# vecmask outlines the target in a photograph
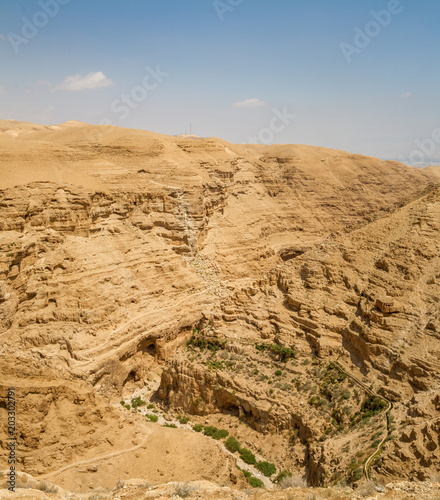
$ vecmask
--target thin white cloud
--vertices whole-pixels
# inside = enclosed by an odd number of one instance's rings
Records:
[[[267,105],[268,104],[264,102],[257,98],[251,98],[253,99],[248,99],[234,103],[234,106],[237,107],[253,108],[254,107],[262,107]]]
[[[78,74],[78,75],[67,76],[62,83],[54,88],[54,90],[77,91],[102,88],[112,86],[113,84],[112,80],[107,78],[102,72],[92,72],[87,75],[83,76]]]
[[[50,81],[40,80],[41,81],[37,81],[35,85],[38,86],[43,86],[52,87],[52,85]]]
[[[400,97],[405,98],[410,98],[412,96],[411,92],[407,92],[400,95],[402,96]]]

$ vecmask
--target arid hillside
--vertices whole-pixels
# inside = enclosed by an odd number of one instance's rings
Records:
[[[267,489],[294,486],[326,487],[367,485],[365,475],[383,489],[393,481],[437,481],[440,467],[440,316],[440,213],[439,168],[420,169],[335,150],[297,145],[234,145],[215,138],[200,139],[165,136],[148,132],[70,122],[55,127],[0,120],[0,421],[5,422],[7,388],[15,387],[17,402],[17,469],[24,474],[21,483],[50,489],[49,483],[77,493],[98,492],[108,499],[123,481],[138,480],[153,485],[177,482],[207,481],[238,492],[259,478]],[[0,471],[7,468],[6,426],[0,428]],[[145,498],[147,487],[126,498]],[[241,446],[230,447],[226,438],[235,437]],[[213,486],[212,499],[225,494]],[[264,463],[274,464],[276,472],[269,473]]]

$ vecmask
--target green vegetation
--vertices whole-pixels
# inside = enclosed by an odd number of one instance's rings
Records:
[[[240,467],[236,467],[242,471],[248,482],[252,487],[257,488],[262,488],[264,487],[264,483],[259,479],[253,476],[252,473],[244,469],[240,469]]]
[[[282,371],[280,370],[276,370],[275,373],[276,376],[282,376]]]
[[[151,403],[147,405],[147,409],[153,409],[154,408],[154,404]]]
[[[283,347],[277,344],[271,344],[269,347],[272,352],[283,362],[287,362],[289,359],[294,358],[296,357],[296,353],[290,348],[286,347]]]
[[[152,422],[157,422],[159,417],[157,416],[159,415],[145,414],[146,418]]]
[[[280,361],[285,362],[292,358],[296,358],[296,353],[291,348],[287,347],[283,347],[278,344],[267,344],[264,343],[260,344],[256,344],[256,349],[261,352],[268,350],[276,356]]]
[[[276,466],[272,463],[265,461],[261,461],[263,462],[258,462],[255,467],[267,477],[269,477],[276,473]]]
[[[213,426],[206,426],[204,429],[204,434],[217,440],[223,439],[227,437],[228,437],[229,433],[230,432],[224,429],[219,429]]]
[[[387,405],[386,401],[376,396],[369,395],[366,400],[362,404],[360,410],[350,417],[353,425],[362,421],[365,421],[378,414],[385,409]]]
[[[199,348],[202,352],[206,349],[215,353],[221,349],[225,349],[227,341],[226,340],[222,341],[216,339],[203,337],[196,334],[196,329],[194,329],[192,338],[186,342],[187,347],[192,347]]]
[[[246,463],[251,465],[255,465],[256,464],[256,460],[255,456],[249,449],[245,448],[240,448],[239,452],[240,454],[240,458]]]
[[[132,408],[135,409],[139,407],[139,406],[143,406],[146,405],[146,402],[142,400],[140,396],[136,396],[138,397],[132,398],[131,403]]]
[[[249,478],[248,479],[248,483],[254,488],[264,488],[264,482],[259,479],[253,476]]]
[[[239,442],[236,438],[232,437],[229,437],[226,442],[225,445],[228,450],[233,453],[234,453],[240,450],[241,446]]]
[[[180,416],[180,415],[177,417],[180,423],[180,424],[184,425],[188,423],[190,421],[190,417],[186,416]]]
[[[173,424],[174,423],[168,424],[170,423],[166,423],[162,426],[164,427],[173,428],[177,428],[177,425]]]
[[[224,361],[216,360],[211,358],[207,360],[205,364],[207,365],[208,369],[212,370],[210,371],[224,370],[228,367],[228,363],[226,364],[225,365]]]
[[[358,481],[363,477],[363,473],[361,468],[356,468],[358,469],[355,469],[352,475],[353,480],[354,482]]]
[[[125,406],[125,401],[120,401],[120,404],[123,406]]]
[[[284,470],[280,472],[279,472],[275,479],[273,481],[274,483],[279,484],[285,479],[287,478],[291,478],[292,476],[291,472],[287,471],[288,470]]]
[[[202,432],[204,430],[204,426],[201,424],[194,424],[196,425],[192,425],[194,426],[192,427],[195,432]]]

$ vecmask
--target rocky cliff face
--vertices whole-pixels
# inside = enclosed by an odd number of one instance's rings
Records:
[[[342,434],[353,433],[351,443],[363,442],[349,418],[357,409],[333,404],[334,398],[324,401],[329,394],[319,367],[325,361],[337,359],[348,372],[393,403],[391,436],[377,465],[377,474],[423,480],[431,476],[440,464],[439,418],[438,409],[440,371],[438,317],[440,262],[440,190],[436,188],[393,214],[345,236],[332,236],[308,252],[274,269],[268,277],[224,300],[219,310],[211,318],[210,335],[240,344],[229,349],[243,355],[240,383],[228,373],[236,374],[235,363],[231,366],[209,360],[194,367],[191,355],[181,353],[187,359],[170,361],[164,370],[160,395],[170,404],[194,413],[201,407],[207,412],[223,411],[231,406],[257,430],[268,434],[278,428],[291,429],[298,425],[303,442],[318,441],[324,436],[320,452],[308,450],[310,478],[312,482],[327,480],[342,471],[331,457]],[[252,350],[263,343],[291,348],[304,358],[303,365],[316,364],[316,370],[293,368],[298,362],[274,365],[272,373],[281,368],[284,372],[270,403],[257,391],[253,381],[254,367],[265,366],[264,360],[253,359]],[[315,391],[300,382],[297,377],[287,380],[295,373],[306,374]],[[329,414],[323,410],[313,422],[315,403],[322,408],[333,407]],[[371,435],[380,434],[380,423],[374,422],[370,428]],[[362,451],[352,449],[355,459],[362,458]],[[336,429],[325,426],[332,419],[337,422]],[[264,379],[257,368],[257,380],[264,385]],[[356,393],[348,388],[348,400]],[[303,398],[303,406],[298,405],[298,395]],[[346,449],[345,458],[353,457]],[[316,460],[322,468],[318,474]],[[361,397],[357,386],[357,399]]]
[[[76,125],[49,127],[3,122],[0,126],[0,320],[2,396],[9,386],[18,386],[20,402],[27,415],[21,419],[20,465],[26,473],[43,474],[95,456],[122,451],[145,431],[135,418],[131,425],[117,407],[122,393],[144,386],[150,377],[162,376],[157,394],[167,409],[180,409],[201,417],[221,413],[243,424],[280,468],[291,468],[306,474],[313,485],[345,478],[355,457],[356,468],[367,455],[362,432],[383,432],[383,414],[374,415],[364,428],[347,425],[368,398],[368,391],[329,369],[329,361],[338,358],[342,366],[394,403],[395,439],[387,443],[378,474],[426,478],[438,465],[438,308],[440,271],[438,267],[438,190],[433,190],[394,213],[395,208],[418,196],[437,176],[401,165],[327,149],[298,146],[236,146],[217,139],[189,140],[136,131]],[[186,344],[195,330],[227,342],[213,358]],[[293,349],[296,358],[283,361],[272,345]],[[6,457],[5,430],[0,430],[2,460]],[[283,435],[274,451],[271,438]]]

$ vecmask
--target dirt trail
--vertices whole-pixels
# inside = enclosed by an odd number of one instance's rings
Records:
[[[145,446],[149,437],[153,432],[152,430],[145,427],[141,427],[147,432],[146,438],[139,444],[126,449],[104,455],[90,459],[82,461],[75,462],[59,469],[46,474],[39,476],[35,477],[40,480],[46,479],[59,474],[69,469],[88,464],[94,463],[127,453],[132,452]]]
[[[387,402],[388,406],[385,412],[386,428],[386,432],[385,436],[381,441],[374,452],[369,456],[364,465],[364,473],[367,480],[370,480],[370,470],[371,464],[374,459],[382,450],[383,445],[389,437],[390,433],[388,422],[388,416],[391,411],[393,407],[392,403],[386,398],[377,394],[368,387],[356,377],[348,372],[336,361],[334,361],[335,366],[359,385],[366,391],[370,394],[374,396]]]

